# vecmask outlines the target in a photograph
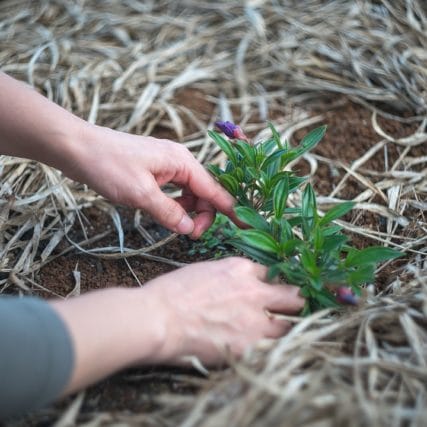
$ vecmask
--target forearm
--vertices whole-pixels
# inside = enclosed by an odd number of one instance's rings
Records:
[[[89,124],[41,95],[30,87],[0,72],[0,154],[9,155],[33,159],[61,169],[66,169],[69,162],[73,162],[78,156],[79,147],[76,143]]]
[[[91,384],[121,369],[138,364],[150,364],[161,362],[161,354],[165,333],[165,325],[163,320],[157,317],[159,309],[155,300],[145,293],[145,289],[122,289],[114,288],[87,294],[71,300],[50,302],[53,308],[68,328],[73,342],[75,363],[71,380],[62,394],[65,395]]]

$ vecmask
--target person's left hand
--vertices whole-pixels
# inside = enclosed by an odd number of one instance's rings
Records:
[[[113,202],[139,208],[149,213],[161,224],[171,230],[183,234],[188,234],[193,238],[198,238],[213,222],[216,210],[233,217],[234,198],[220,186],[195,158],[185,146],[168,140],[133,135],[116,131],[103,127],[87,125],[81,134],[81,141],[78,140],[75,158],[63,172],[70,177],[86,184]],[[182,196],[174,200],[166,196],[159,187],[171,182],[183,189]],[[191,219],[189,213],[196,213]]]

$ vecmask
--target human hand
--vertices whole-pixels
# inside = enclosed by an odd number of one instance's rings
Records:
[[[157,355],[159,363],[179,364],[184,356],[195,355],[204,363],[210,365],[223,363],[226,347],[234,356],[241,356],[245,350],[263,338],[278,338],[289,330],[291,323],[273,316],[267,316],[266,311],[284,314],[297,314],[303,307],[304,301],[298,294],[299,288],[286,285],[273,285],[266,283],[267,268],[243,258],[234,257],[216,261],[202,262],[185,267],[154,279],[144,286],[145,298],[156,301],[156,317],[151,321],[166,325],[164,343]]]
[[[45,98],[29,87],[0,72],[0,153],[37,160],[62,170],[67,176],[87,184],[104,196],[116,203],[121,203],[145,210],[164,226],[181,234],[190,234],[192,238],[198,238],[213,222],[216,209],[235,219],[233,209],[234,199],[209,174],[184,146],[170,141],[128,134],[89,124]],[[173,200],[165,195],[159,188],[167,183],[174,183],[183,189],[182,197]],[[188,213],[195,212],[195,216],[192,220]]]
[[[73,342],[75,363],[72,377],[64,391],[64,395],[80,389],[112,373],[129,366],[161,364],[183,365],[185,356],[195,356],[207,365],[218,365],[224,362],[227,349],[238,358],[247,349],[263,338],[278,338],[288,331],[290,324],[285,320],[265,314],[267,310],[273,313],[294,314],[303,308],[304,301],[298,294],[298,288],[284,285],[271,285],[265,282],[267,268],[240,257],[221,260],[196,263],[159,277],[147,283],[141,288],[111,288],[88,293],[73,299],[51,301],[51,305],[66,325]]]
[[[189,150],[182,145],[171,141],[133,135],[97,126],[88,126],[83,130],[74,161],[63,171],[69,176],[88,185],[113,202],[139,208],[151,214],[159,223],[173,231],[183,234],[190,234],[192,238],[197,238],[213,223],[216,209],[233,218],[234,200],[210,175],[194,157]],[[174,200],[166,196],[159,187],[171,182],[184,190],[182,196]],[[192,212],[196,213],[192,219],[188,214]]]

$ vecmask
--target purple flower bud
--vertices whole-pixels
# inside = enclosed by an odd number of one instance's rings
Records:
[[[222,132],[227,136],[230,138],[234,138],[234,131],[237,126],[231,122],[227,121],[217,121],[216,123],[215,121],[215,126]]]
[[[230,138],[243,140],[248,141],[248,139],[240,127],[240,126],[234,124],[234,123],[228,121],[222,122],[224,121],[217,121],[216,123],[215,121],[215,126],[220,130],[228,137]]]
[[[339,287],[337,290],[336,294],[336,298],[338,302],[342,304],[353,305],[357,305],[358,303],[358,298],[349,287]]]

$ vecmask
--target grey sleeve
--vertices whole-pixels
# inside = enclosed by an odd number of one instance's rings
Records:
[[[14,417],[23,415],[27,412],[41,407],[57,398],[69,381],[73,369],[74,359],[74,352],[70,335],[64,323],[52,308],[45,301],[31,297],[20,297],[0,296],[0,421]]]

